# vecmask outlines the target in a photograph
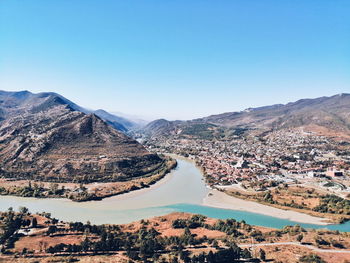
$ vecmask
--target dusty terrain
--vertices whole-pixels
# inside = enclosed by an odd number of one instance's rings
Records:
[[[197,239],[206,238],[217,241],[217,245],[209,244],[198,246],[190,246],[184,249],[194,255],[198,255],[203,252],[216,251],[216,246],[224,247],[230,239],[240,247],[248,249],[253,257],[259,257],[260,249],[265,250],[266,258],[270,262],[297,263],[302,256],[316,254],[326,262],[343,263],[350,259],[350,234],[324,230],[311,230],[307,231],[297,226],[289,227],[279,230],[262,227],[256,227],[237,222],[240,235],[236,237],[230,235],[223,231],[211,229],[225,223],[224,221],[204,217],[203,225],[189,229],[191,235]],[[44,215],[25,215],[26,219],[36,218],[38,223],[36,227],[28,228],[28,235],[20,237],[15,243],[9,254],[0,255],[0,262],[68,262],[67,260],[74,258],[80,262],[128,262],[128,258],[123,251],[112,251],[103,253],[108,255],[97,255],[90,252],[73,253],[63,256],[58,253],[54,255],[45,252],[47,248],[61,243],[78,245],[88,238],[90,243],[100,241],[100,236],[84,231],[71,231],[68,223],[61,222],[55,224],[59,231],[49,235],[47,232],[53,221]],[[179,220],[186,222],[193,220],[194,215],[183,213],[173,213],[165,216],[157,217],[147,220],[143,220],[118,226],[121,232],[138,233],[143,229],[147,231],[157,231],[161,238],[177,237],[181,238],[187,230],[180,228],[174,228],[174,221]],[[164,252],[161,257],[171,259],[173,254]],[[31,251],[28,255],[22,251]]]

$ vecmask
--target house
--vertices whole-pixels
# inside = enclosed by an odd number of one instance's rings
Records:
[[[327,170],[326,175],[332,177],[342,177],[344,175],[343,171],[340,171],[338,170],[334,167],[329,167]]]

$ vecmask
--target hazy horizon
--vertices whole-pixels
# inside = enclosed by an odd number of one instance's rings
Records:
[[[317,97],[306,97],[300,98],[294,101],[288,101],[284,103],[265,104],[265,105],[250,106],[245,108],[239,109],[223,112],[213,112],[207,115],[199,116],[198,116],[194,118],[190,118],[186,119],[186,118],[181,119],[177,118],[166,118],[162,116],[154,117],[153,117],[141,114],[143,113],[137,114],[130,114],[125,112],[115,111],[110,111],[105,108],[99,107],[101,108],[93,108],[84,106],[77,103],[80,106],[91,111],[103,110],[108,112],[108,113],[132,120],[144,121],[149,122],[159,119],[176,120],[192,120],[198,118],[207,117],[211,115],[215,115],[230,112],[238,112],[243,111],[249,108],[255,108],[265,106],[270,106],[280,104],[286,104],[295,102],[301,99],[315,99],[321,97],[327,97],[334,96],[342,94],[350,94],[350,93],[346,92],[341,92],[341,93],[326,95],[321,95]],[[24,91],[28,91],[32,93],[48,92],[52,92],[56,93],[58,92],[52,91],[41,91],[35,92],[28,90],[2,90],[4,91],[15,92]],[[63,96],[65,97],[65,98],[70,100],[75,103],[77,102],[72,100],[68,97]]]
[[[129,2],[105,0],[101,6],[100,1],[86,0],[52,2],[43,0],[25,1],[14,0],[0,2],[0,89],[12,91],[27,90],[35,93],[52,91],[58,93],[83,107],[118,112],[151,120],[161,118],[186,120],[225,112],[240,111],[247,108],[292,102],[299,99],[326,96],[349,92],[350,76],[350,1],[284,1],[272,0],[247,2],[243,0],[214,2],[210,1],[139,1]]]

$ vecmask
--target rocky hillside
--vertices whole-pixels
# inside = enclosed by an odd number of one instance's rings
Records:
[[[0,108],[0,121],[3,116],[1,108],[4,108],[7,116],[20,113],[22,109],[24,110],[34,105],[40,105],[42,101],[46,101],[46,104],[40,106],[42,107],[51,106],[55,104],[65,104],[73,110],[79,111],[87,114],[92,113],[98,116],[112,126],[118,130],[126,133],[140,126],[133,121],[110,113],[102,109],[94,111],[81,107],[71,101],[56,93],[50,92],[45,92],[37,94],[34,94],[28,91],[12,92],[0,91],[0,102],[2,105]],[[50,96],[51,99],[47,100]]]
[[[177,132],[177,128],[181,127],[187,122],[177,121],[170,121],[163,119],[159,119],[154,121],[153,121],[148,124],[142,129],[142,133],[143,133],[148,136],[156,136],[169,135],[173,135]]]
[[[244,130],[263,131],[268,131],[289,128],[302,128],[306,130],[317,132],[327,135],[346,137],[350,137],[350,94],[339,94],[331,97],[324,97],[313,99],[304,99],[283,105],[281,104],[256,108],[250,108],[240,112],[230,112],[185,122],[171,122],[163,120],[155,121],[146,126],[145,134],[153,136],[165,135],[166,133],[171,134],[180,134],[184,131],[199,125],[208,132],[215,130],[212,126],[207,126],[209,124],[229,130],[238,131]]]
[[[223,114],[211,116],[198,120],[231,127],[234,126],[240,126],[252,128],[273,128],[275,129],[313,125],[321,126],[326,128],[345,132],[349,132],[350,128],[350,94],[341,94],[330,97],[324,97],[313,99],[304,99],[284,105],[281,104],[257,108],[251,108],[241,112],[225,113]]]
[[[84,113],[84,109],[55,93],[47,93],[33,94],[29,92],[8,92],[0,91],[0,98],[0,160],[1,164],[0,175],[7,177],[33,179],[53,181],[78,182],[105,181],[119,181],[155,173],[164,166],[164,160],[157,155],[150,153],[136,141],[128,137],[105,122],[96,115]]]

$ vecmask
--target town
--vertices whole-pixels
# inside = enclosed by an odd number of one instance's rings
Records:
[[[328,194],[336,195],[340,198],[346,198],[350,197],[349,170],[350,165],[349,154],[349,144],[343,141],[336,141],[330,138],[301,130],[281,130],[272,132],[264,136],[258,135],[236,135],[230,138],[208,140],[188,137],[178,134],[170,137],[150,138],[146,143],[151,150],[158,152],[178,154],[193,159],[203,171],[208,185],[212,188],[216,188],[236,196],[247,194],[265,193],[273,189],[289,189],[289,193],[296,187],[309,191],[315,191],[315,195]],[[292,205],[296,208],[302,208],[306,204]],[[312,208],[316,208],[317,203]]]

